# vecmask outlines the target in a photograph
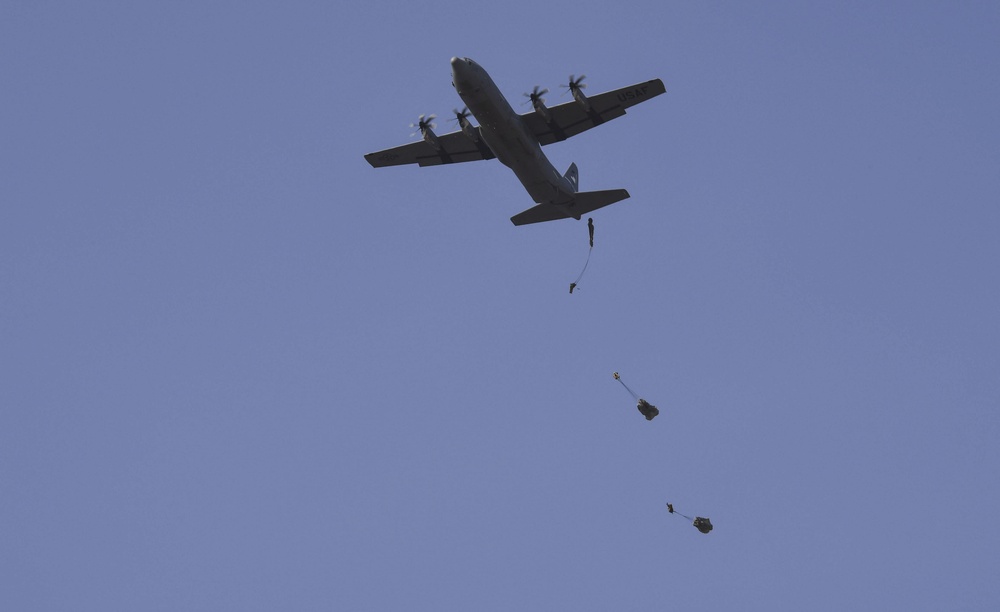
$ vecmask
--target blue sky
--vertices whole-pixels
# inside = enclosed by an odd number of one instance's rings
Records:
[[[0,9],[0,501],[0,608],[15,610],[385,610],[389,609],[994,610],[998,607],[1000,380],[1000,245],[1000,8],[991,2],[771,3],[541,2],[485,4],[333,3],[4,3]],[[447,114],[462,103],[450,85],[450,57],[475,58],[514,104],[538,84],[554,105],[569,74],[587,74],[590,94],[660,77],[668,91],[611,123],[545,149],[556,168],[578,164],[582,190],[628,188],[632,199],[595,212],[596,246],[578,292],[567,292],[587,258],[587,225],[567,220],[516,229],[507,219],[532,204],[512,173],[495,161],[441,167],[371,169],[362,154],[406,142],[419,113]],[[685,514],[709,516],[716,529],[706,536],[664,509],[668,500]],[[645,422],[612,371],[662,411]]]

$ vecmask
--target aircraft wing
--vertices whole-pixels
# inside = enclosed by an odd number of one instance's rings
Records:
[[[489,159],[496,157],[480,138],[475,142],[460,130],[453,132],[436,137],[436,141],[439,145],[438,149],[423,139],[399,146],[365,155],[365,159],[374,167],[381,167],[416,163],[420,166],[426,166]]]
[[[589,110],[575,100],[564,103],[548,109],[550,121],[546,122],[545,118],[535,110],[519,115],[542,145],[558,142],[625,114],[625,109],[666,92],[661,79],[654,79],[649,81],[606,92],[587,98],[590,106]]]

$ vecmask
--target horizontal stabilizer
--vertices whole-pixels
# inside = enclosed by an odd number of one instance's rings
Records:
[[[545,203],[539,204],[512,217],[511,221],[517,226],[567,218],[574,218],[578,220],[584,215],[598,209],[631,197],[626,189],[609,190],[574,193],[574,199],[567,204],[559,204]]]

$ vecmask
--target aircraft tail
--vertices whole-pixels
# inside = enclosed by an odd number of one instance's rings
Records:
[[[511,221],[516,226],[568,218],[574,218],[578,220],[584,215],[598,209],[628,198],[630,194],[624,189],[609,190],[586,192],[577,192],[570,203],[564,204],[541,203],[512,217]],[[569,169],[575,170],[575,165]]]
[[[569,167],[564,175],[565,178],[572,184],[574,192],[577,192],[579,189],[579,175],[577,167],[575,163],[572,163]]]

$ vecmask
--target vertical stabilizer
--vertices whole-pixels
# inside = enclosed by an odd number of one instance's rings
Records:
[[[567,170],[564,176],[572,184],[574,192],[579,191],[579,185],[578,170],[576,164],[572,163]]]

